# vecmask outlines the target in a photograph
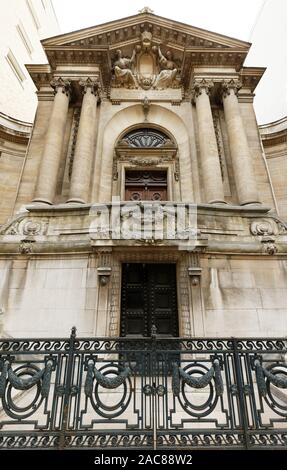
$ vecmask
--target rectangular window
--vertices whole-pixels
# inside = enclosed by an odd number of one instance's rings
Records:
[[[22,23],[20,21],[19,23],[16,27],[16,28],[21,39],[29,55],[31,55],[33,51],[33,48],[28,36]]]
[[[34,23],[38,31],[38,28],[39,30],[41,26],[35,9],[33,5],[33,4],[32,0],[26,0],[26,3],[33,20]]]
[[[10,49],[7,55],[6,54],[6,59],[8,63],[14,74],[20,83],[22,84],[22,83],[26,78],[26,77],[19,64],[17,60],[11,50]]]

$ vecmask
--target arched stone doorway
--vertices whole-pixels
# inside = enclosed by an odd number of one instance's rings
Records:
[[[172,170],[172,179],[170,186],[172,189],[169,199],[190,202],[194,201],[190,151],[190,144],[188,131],[182,119],[176,114],[163,105],[151,104],[148,117],[149,123],[144,122],[144,117],[142,107],[139,103],[138,105],[128,106],[117,113],[106,123],[98,145],[95,171],[101,177],[95,176],[95,181],[99,182],[93,191],[93,201],[106,202],[111,200],[112,196],[119,196],[123,200],[123,180],[121,172],[123,168],[119,168],[116,162],[118,150],[118,144],[124,135],[136,129],[143,128],[150,128],[161,131],[168,136],[175,146],[171,149],[166,148],[164,154],[170,156],[167,151],[177,149],[177,169]],[[150,157],[157,158],[155,154],[151,154],[157,149],[153,147],[150,151]],[[135,149],[133,148],[129,155],[135,154]],[[126,156],[128,156],[128,149],[125,149]],[[137,165],[139,163],[134,160],[133,164]]]

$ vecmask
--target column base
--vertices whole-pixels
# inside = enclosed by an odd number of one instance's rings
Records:
[[[44,204],[53,205],[53,201],[52,203],[50,200],[43,198],[34,198],[32,202],[34,203],[35,201],[35,203]]]
[[[222,204],[226,205],[227,203],[226,201],[222,200],[212,200],[208,201],[208,204]]]
[[[66,204],[70,203],[85,204],[86,204],[86,201],[82,200],[84,199],[76,198],[72,198],[68,200],[67,199]]]
[[[262,203],[258,201],[247,201],[245,202],[246,201],[242,202],[241,201],[240,206],[253,205],[258,205],[256,206],[260,205],[261,207]]]

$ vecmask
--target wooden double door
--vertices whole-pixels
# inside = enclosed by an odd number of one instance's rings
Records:
[[[130,201],[167,201],[167,171],[152,170],[148,171],[143,170],[127,170],[125,176],[125,200]]]
[[[153,264],[131,263],[122,265],[122,271],[121,314],[121,336],[140,336],[147,337],[151,336],[151,331],[152,325],[156,326],[158,336],[159,335],[178,337],[178,316],[177,301],[176,278],[176,264]]]

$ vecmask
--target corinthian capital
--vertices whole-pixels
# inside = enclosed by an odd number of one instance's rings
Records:
[[[60,91],[68,96],[69,96],[71,89],[71,82],[68,80],[60,77],[52,80],[50,83],[56,94],[60,89]]]
[[[222,94],[224,98],[229,95],[230,95],[231,90],[233,90],[235,95],[237,95],[239,90],[242,86],[242,84],[239,79],[227,79],[223,81],[222,86]]]
[[[195,79],[193,83],[192,90],[193,99],[198,97],[198,96],[202,94],[203,90],[208,96],[210,93],[211,88],[214,86],[214,85],[213,81],[209,79]]]
[[[100,84],[98,80],[94,80],[88,77],[87,79],[79,81],[79,85],[83,88],[82,89],[83,94],[87,93],[87,90],[90,89],[92,94],[97,95],[100,97]]]

